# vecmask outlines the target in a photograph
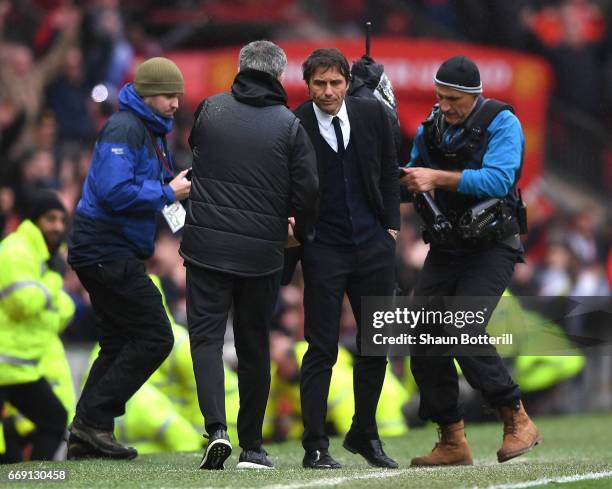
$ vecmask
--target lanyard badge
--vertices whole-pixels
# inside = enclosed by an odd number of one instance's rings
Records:
[[[186,211],[180,202],[177,201],[169,205],[167,205],[162,209],[162,213],[170,229],[174,233],[183,228],[185,223]],[[175,176],[170,166],[165,153],[159,146],[155,137],[151,130],[147,128],[158,158],[162,164],[161,179],[163,183],[163,168],[164,166],[171,176]]]
[[[176,201],[173,204],[167,205],[162,209],[162,213],[172,233],[175,233],[183,227],[185,223],[186,212],[184,208],[180,202]]]

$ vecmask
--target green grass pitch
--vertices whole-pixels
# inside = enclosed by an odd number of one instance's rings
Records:
[[[202,453],[177,453],[142,456],[131,462],[113,461],[55,462],[17,464],[0,467],[0,488],[42,487],[83,488],[145,488],[149,489],[164,488],[228,488],[296,489],[328,487],[436,489],[463,488],[514,489],[546,486],[567,489],[612,489],[612,413],[602,415],[547,418],[535,419],[544,436],[544,443],[529,453],[505,464],[497,464],[496,452],[501,442],[501,423],[468,425],[466,431],[476,465],[472,467],[417,469],[408,468],[410,458],[430,451],[436,439],[436,432],[433,426],[412,430],[407,437],[385,440],[385,451],[400,463],[400,470],[384,470],[369,468],[361,457],[349,453],[341,447],[341,439],[332,439],[330,452],[343,464],[343,469],[331,471],[314,471],[301,469],[302,450],[298,441],[265,446],[277,467],[273,471],[245,471],[235,470],[239,449],[235,447],[232,455],[226,463],[226,470],[213,472],[197,470]],[[67,470],[67,481],[21,481],[9,480],[9,470]]]

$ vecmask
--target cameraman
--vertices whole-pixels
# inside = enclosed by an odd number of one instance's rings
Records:
[[[445,61],[438,70],[434,80],[437,103],[425,122],[418,129],[408,165],[400,181],[410,192],[421,193],[435,191],[434,201],[454,230],[444,236],[428,236],[432,245],[425,262],[414,295],[420,297],[469,297],[488,296],[487,304],[488,315],[481,332],[511,279],[516,262],[522,261],[522,249],[519,238],[519,228],[523,229],[518,211],[522,203],[515,186],[520,176],[524,147],[524,138],[520,123],[509,105],[481,97],[482,85],[478,68],[473,61],[463,56],[455,56]],[[412,350],[411,368],[421,393],[419,416],[425,420],[432,420],[439,424],[441,439],[430,455],[414,458],[411,462],[412,466],[472,465],[472,458],[465,436],[462,415],[458,401],[458,378],[452,355],[434,356],[430,347]],[[499,463],[523,454],[541,441],[539,432],[524,410],[519,387],[512,379],[493,345],[484,345],[475,356],[459,356],[455,357],[470,385],[481,392],[486,402],[498,411],[504,423],[503,445],[497,453]],[[459,219],[474,206],[496,197],[507,218],[501,226],[489,234],[476,237],[466,236]]]

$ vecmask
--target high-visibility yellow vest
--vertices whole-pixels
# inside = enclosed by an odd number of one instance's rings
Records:
[[[43,376],[50,384],[54,393],[58,398],[67,412],[67,420],[73,419],[75,406],[75,391],[71,371],[66,356],[63,344],[59,336],[55,336],[50,343],[46,352],[39,364],[39,368]],[[17,431],[21,436],[25,436],[30,433],[35,429],[35,425],[27,418],[17,411],[14,407],[9,406],[9,415],[15,415],[15,426]]]
[[[127,445],[136,447],[140,454],[170,451],[197,451],[202,448],[204,440],[200,434],[177,412],[173,403],[161,392],[147,381],[127,403],[125,414],[115,420],[115,435],[119,441]]]
[[[161,293],[164,307],[172,327],[174,338],[174,345],[170,354],[149,380],[156,387],[167,396],[174,404],[178,412],[191,423],[196,430],[203,430],[204,422],[199,406],[188,333],[186,328],[176,323],[167,305],[165,294],[159,278],[153,274],[149,276]],[[224,379],[227,431],[232,441],[237,441],[237,418],[240,404],[239,404],[238,381],[237,374],[226,365],[224,365]]]
[[[350,428],[354,411],[353,374],[352,355],[344,348],[340,347],[337,361],[333,368],[328,399],[327,422],[331,423],[338,434],[346,434]],[[408,401],[409,395],[399,381],[388,368],[383,385],[376,415],[379,433],[381,437],[398,436],[405,434],[408,429],[401,410],[403,404]],[[291,439],[297,439],[301,436],[303,429],[301,418],[300,393],[299,384],[291,384],[275,375],[275,369],[273,365],[272,376],[271,399],[267,406],[265,427],[267,436],[271,435],[274,417],[278,415],[277,406],[283,400],[288,402],[293,408],[293,415],[291,419],[290,426],[286,427],[286,438]],[[304,340],[295,344],[295,353],[299,367],[308,345]]]
[[[46,263],[49,258],[49,252],[43,236],[37,226],[29,220],[24,220],[17,230],[6,237],[0,244],[0,385],[10,385],[37,381],[41,376],[39,363],[51,341],[73,316],[75,308],[73,301],[62,289],[63,282],[61,276],[48,268]]]

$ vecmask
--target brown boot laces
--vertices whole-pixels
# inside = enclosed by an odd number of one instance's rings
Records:
[[[437,428],[438,438],[439,441],[435,443],[433,450],[432,448],[432,453],[437,449],[439,445],[444,444],[444,439],[443,434],[441,428]]]
[[[455,431],[457,431],[461,429],[462,428],[458,428],[451,430],[447,430],[445,434],[441,428],[437,428],[439,442],[435,443],[433,450],[432,448],[432,452],[435,451],[438,446],[443,445],[449,445],[449,441],[445,435],[447,435]]]

